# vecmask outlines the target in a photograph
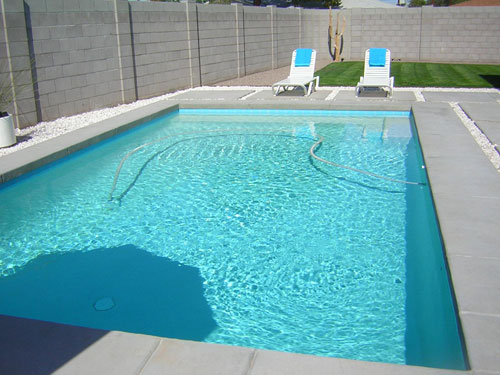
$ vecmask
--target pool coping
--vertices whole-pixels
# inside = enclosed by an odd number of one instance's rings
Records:
[[[85,368],[99,365],[110,368],[108,374],[151,374],[174,369],[179,373],[195,373],[197,369],[212,368],[219,373],[238,374],[301,374],[307,372],[318,374],[337,372],[345,374],[458,374],[463,373],[498,374],[500,345],[495,340],[500,333],[500,318],[497,311],[488,302],[488,297],[494,297],[499,285],[494,272],[484,272],[494,263],[493,271],[499,269],[495,245],[497,239],[493,224],[499,222],[500,200],[495,195],[500,189],[500,178],[496,171],[448,104],[431,102],[399,103],[319,103],[295,102],[292,109],[361,110],[383,110],[412,111],[417,127],[444,243],[470,363],[472,371],[455,371],[313,356],[192,342],[119,332],[107,332],[102,339],[95,342],[63,366],[60,373],[86,372]],[[72,153],[132,128],[142,122],[181,108],[229,108],[290,109],[291,102],[265,103],[234,101],[182,101],[166,100],[131,111],[13,153],[0,158],[0,183],[6,182]],[[117,347],[135,348],[139,341],[149,348],[136,358],[136,364],[130,357],[122,363],[129,363],[127,369],[113,369],[111,360],[102,357],[102,353],[115,353]],[[175,353],[176,367],[172,368],[172,353]],[[50,323],[56,329],[61,329],[59,324]],[[89,328],[78,328],[83,332],[89,332]]]

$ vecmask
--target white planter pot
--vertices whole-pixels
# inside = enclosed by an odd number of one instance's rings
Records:
[[[0,118],[0,148],[10,146],[16,143],[16,139],[14,126],[12,116],[8,114],[8,116]]]

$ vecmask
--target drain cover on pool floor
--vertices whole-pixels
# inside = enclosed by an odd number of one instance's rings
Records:
[[[106,311],[111,309],[116,305],[111,297],[103,297],[95,302],[94,305],[94,309],[98,311]]]

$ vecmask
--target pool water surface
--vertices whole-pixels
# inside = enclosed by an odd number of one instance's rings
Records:
[[[466,368],[438,228],[414,127],[408,112],[364,112],[251,110],[181,110],[159,118],[0,188],[0,313],[71,324],[208,342],[344,358],[457,369]],[[423,183],[414,185],[392,182],[319,162],[310,156],[310,149],[320,135],[325,141],[314,150],[321,158],[395,179]]]

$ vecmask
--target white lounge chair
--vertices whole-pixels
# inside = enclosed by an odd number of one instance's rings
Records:
[[[304,95],[310,95],[312,91],[317,89],[319,85],[319,76],[314,77],[315,64],[316,58],[316,51],[313,49],[298,49],[293,52],[292,57],[289,77],[272,85],[273,92],[275,96],[279,94],[281,90],[285,91],[294,87],[301,87],[304,91]]]
[[[387,88],[390,97],[393,95],[394,77],[390,77],[390,69],[391,59],[390,50],[378,48],[367,49],[365,53],[364,75],[360,80],[356,87],[356,96],[358,96],[362,88],[371,87],[376,87]]]

